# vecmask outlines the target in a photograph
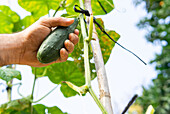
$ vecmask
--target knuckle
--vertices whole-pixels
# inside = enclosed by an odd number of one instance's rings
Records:
[[[43,23],[49,19],[47,17],[43,17],[38,20],[42,23]]]

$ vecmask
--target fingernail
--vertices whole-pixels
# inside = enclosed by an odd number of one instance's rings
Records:
[[[74,18],[66,18],[66,21],[70,21],[74,20]]]

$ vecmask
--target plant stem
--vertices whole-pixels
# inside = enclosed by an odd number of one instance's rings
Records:
[[[35,88],[36,78],[37,80],[36,73],[36,68],[34,66],[34,75],[35,73],[34,77],[33,86],[32,88],[31,99],[33,102],[33,96]],[[30,101],[30,110],[31,114],[33,113],[32,101],[31,103]]]
[[[62,0],[60,3],[60,5],[58,7],[55,11],[53,15],[53,18],[62,6],[64,2],[65,3],[66,0]]]
[[[10,103],[12,94],[12,89],[11,84],[12,86],[13,79],[7,83],[8,87],[7,85],[7,90],[8,100]],[[9,65],[6,67],[9,68],[15,69],[15,65],[11,65],[13,64]]]
[[[107,112],[103,106],[100,101],[97,97],[93,91],[91,87],[91,79],[90,75],[91,77],[90,70],[89,60],[88,51],[89,51],[88,48],[89,44],[88,40],[84,40],[87,38],[87,35],[85,27],[84,18],[82,14],[80,16],[81,28],[84,41],[84,56],[85,72],[85,76],[86,84],[88,87],[88,89],[92,97],[99,107],[103,113],[103,114],[107,114]],[[84,10],[83,1],[81,0],[79,0],[81,8],[83,8]],[[92,34],[92,28],[94,27],[89,27],[90,34]]]
[[[106,72],[105,68],[102,54],[100,46],[99,41],[97,34],[95,34],[96,32],[95,25],[93,25],[93,33],[92,37],[96,40],[92,40],[91,43],[92,48],[94,57],[95,64],[96,70],[98,81],[100,93],[100,100],[106,109],[108,113],[109,114],[113,114],[112,106],[111,103],[111,99],[109,90],[109,86],[108,84]],[[86,9],[91,13],[92,13],[91,0],[85,0],[84,4],[85,4]],[[87,22],[89,18],[90,17],[87,17]]]
[[[12,87],[8,86],[7,86],[7,90],[8,100],[9,103],[11,100],[11,98],[12,94],[11,96],[12,91]],[[12,81],[14,81],[12,80],[10,81],[9,81],[7,85],[8,85],[12,85]]]
[[[34,78],[33,85],[32,89],[31,98],[33,101],[33,96],[35,87],[36,77],[36,68],[34,66],[34,75],[35,73]]]
[[[90,94],[93,98],[96,103],[101,110],[103,114],[108,114],[104,107],[100,101],[95,94],[92,88],[89,88],[89,92]]]
[[[56,86],[50,91],[45,95],[43,97],[36,101],[31,102],[33,103],[36,103],[40,101],[50,94],[52,92],[58,87],[58,85]]]
[[[58,11],[61,7],[60,5],[55,11],[53,15],[53,18],[55,16]]]
[[[87,46],[89,45],[88,41],[84,40],[87,38],[86,28],[85,30],[86,27],[85,26],[83,14],[80,14],[80,20],[81,26],[82,34],[84,41],[84,59],[85,71],[85,75],[86,85],[89,87],[91,87],[91,77],[89,76],[91,76],[90,72],[89,57],[88,53],[89,49],[88,51],[89,47]],[[83,9],[83,4],[82,0],[79,0],[81,8],[82,7]]]
[[[19,85],[17,89],[18,94],[22,97],[24,98],[24,97],[19,91],[20,88],[22,84],[19,84]]]

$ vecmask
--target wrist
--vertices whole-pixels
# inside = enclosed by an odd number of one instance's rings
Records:
[[[2,66],[12,64],[19,64],[20,62],[20,56],[19,56],[21,52],[21,43],[22,45],[21,40],[22,42],[21,37],[22,37],[21,33],[15,33],[13,34],[1,34],[0,37],[0,42],[1,40],[0,45],[0,66]]]

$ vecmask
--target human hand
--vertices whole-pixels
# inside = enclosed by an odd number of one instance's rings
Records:
[[[61,17],[53,17],[49,18],[43,18],[39,20],[23,31],[19,33],[18,33],[14,36],[18,38],[14,38],[15,44],[17,47],[17,49],[16,54],[14,51],[13,59],[15,58],[15,60],[11,60],[9,60],[13,62],[10,64],[18,64],[29,65],[35,67],[41,67],[49,65],[53,63],[63,62],[67,60],[68,56],[68,54],[72,52],[74,49],[74,45],[76,45],[77,44],[79,40],[78,36],[79,32],[77,29],[72,33],[69,34],[69,40],[65,40],[64,44],[66,48],[67,49],[63,48],[60,51],[60,58],[57,60],[51,63],[47,64],[43,64],[39,62],[36,56],[39,48],[44,39],[45,39],[52,30],[53,27],[60,26],[67,26],[71,25],[74,21],[74,19],[65,18]]]

